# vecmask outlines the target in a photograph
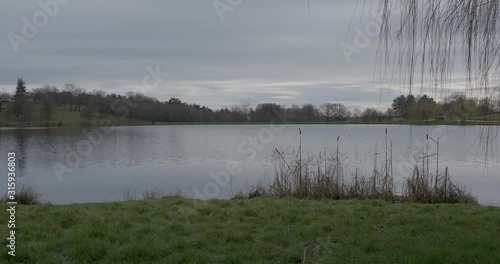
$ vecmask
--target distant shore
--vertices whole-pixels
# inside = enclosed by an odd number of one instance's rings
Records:
[[[99,119],[95,118],[89,122],[84,120],[75,120],[67,122],[58,122],[54,121],[46,122],[42,121],[26,122],[22,121],[0,120],[0,127],[5,128],[16,128],[39,127],[90,127],[113,126],[156,126],[179,125],[265,125],[270,123],[268,122],[156,122],[154,123],[143,120],[134,120],[130,121],[126,120],[110,119],[103,118]],[[382,121],[378,122],[350,121],[326,122],[288,122],[282,124],[295,125],[408,125],[431,126],[441,125],[460,126],[475,126],[479,125],[496,126],[500,126],[500,121],[488,121],[476,120],[456,121],[449,121],[441,120],[439,121]]]
[[[32,127],[86,127],[115,126],[135,126],[158,125],[265,125],[271,122],[253,122],[249,121],[229,122],[214,121],[196,122],[161,122],[149,120],[124,117],[119,117],[111,115],[101,116],[96,113],[92,118],[84,118],[81,111],[71,111],[69,107],[61,106],[54,109],[49,119],[45,120],[41,114],[40,109],[36,109],[31,117],[30,121],[22,120],[16,120],[15,117],[4,112],[0,113],[0,127],[11,127],[15,128]],[[360,118],[352,118],[342,121],[287,121],[286,117],[280,116],[279,123],[299,125],[338,125],[351,124],[368,125],[372,124],[387,125],[492,125],[496,126],[500,125],[500,113],[495,113],[488,116],[483,115],[471,116],[462,120],[429,119],[428,121],[422,120],[407,120],[397,117],[367,120]]]

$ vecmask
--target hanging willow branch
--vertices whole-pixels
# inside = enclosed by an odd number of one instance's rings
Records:
[[[379,11],[379,17],[381,21],[378,58],[382,65],[385,73],[391,66],[393,72],[391,81],[401,83],[407,88],[409,93],[416,88],[420,88],[420,93],[430,93],[437,97],[441,96],[450,91],[457,82],[465,83],[469,95],[478,98],[487,98],[499,101],[500,45],[499,19],[500,0],[380,0]]]

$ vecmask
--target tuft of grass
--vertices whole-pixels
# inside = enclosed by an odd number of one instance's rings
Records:
[[[10,197],[9,193],[5,193],[3,197],[0,200],[0,202],[4,203],[7,202],[17,202],[17,204],[28,205],[33,205],[40,204],[41,202],[40,198],[42,197],[42,194],[38,192],[34,186],[26,184],[22,184],[19,188],[15,190],[14,200],[11,200]]]
[[[16,211],[16,257],[10,258],[5,250],[0,251],[0,259],[10,263],[437,263],[500,263],[500,241],[499,230],[500,208],[465,204],[436,204],[391,203],[379,200],[311,200],[292,198],[265,197],[248,200],[224,200],[202,201],[179,198],[88,204],[58,205],[20,205]],[[0,216],[0,234],[6,235],[8,218]],[[0,210],[5,211],[8,205],[2,204]],[[0,245],[6,249],[7,239]]]

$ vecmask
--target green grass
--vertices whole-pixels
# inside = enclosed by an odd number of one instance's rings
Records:
[[[12,263],[252,263],[475,263],[500,263],[500,208],[474,205],[447,205],[395,204],[375,200],[367,201],[300,200],[293,198],[259,198],[248,200],[211,201],[203,202],[180,198],[165,198],[158,200],[129,201],[114,203],[67,205],[19,205],[16,212],[17,238],[16,257],[10,259]],[[2,213],[0,220],[0,234],[7,236],[7,215]],[[1,259],[7,259],[6,239],[3,239]],[[5,212],[6,205],[2,205],[1,211]]]

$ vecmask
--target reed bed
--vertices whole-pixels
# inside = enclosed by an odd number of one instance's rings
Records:
[[[428,172],[424,166],[420,167],[416,166],[409,177],[405,179],[403,190],[403,198],[409,202],[428,203],[472,203],[477,204],[476,198],[469,193],[464,187],[457,186],[451,179],[448,171],[448,167],[446,167],[444,173],[435,175]]]
[[[258,184],[236,194],[233,199],[261,197],[262,196],[295,197],[305,199],[333,199],[337,200],[352,199],[379,199],[394,202],[441,203],[477,203],[476,199],[464,188],[459,186],[452,182],[447,166],[443,172],[439,172],[439,153],[429,154],[426,149],[412,170],[411,174],[404,179],[401,193],[396,190],[394,182],[392,145],[389,141],[386,129],[385,136],[384,153],[374,153],[374,168],[370,174],[362,173],[356,168],[347,168],[343,161],[342,154],[339,149],[339,138],[337,138],[337,144],[335,153],[322,152],[317,155],[303,155],[301,138],[297,150],[289,151],[275,148],[273,157],[275,169],[273,178]],[[430,170],[428,160],[435,156],[437,161],[435,171]],[[383,159],[379,160],[379,155],[384,155]]]

